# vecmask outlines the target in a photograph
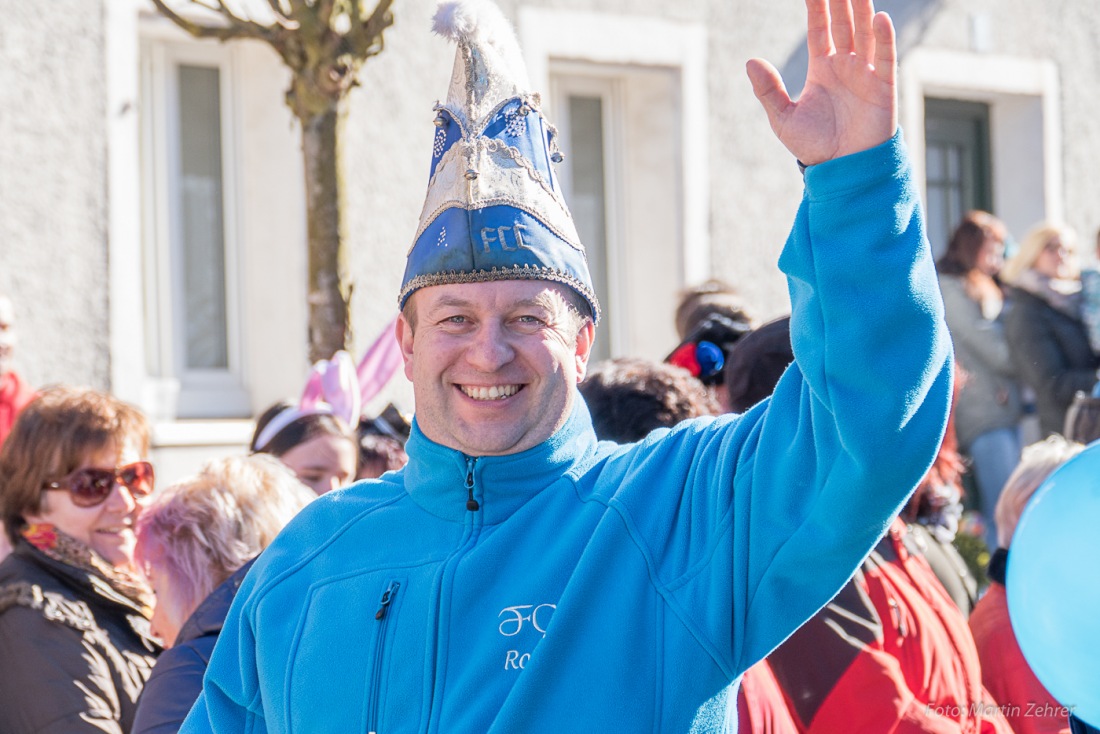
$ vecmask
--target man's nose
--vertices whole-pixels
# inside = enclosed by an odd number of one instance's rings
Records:
[[[492,322],[488,322],[479,326],[466,353],[467,362],[479,370],[485,372],[493,372],[510,362],[515,356],[514,350],[509,342],[507,333],[500,325]]]

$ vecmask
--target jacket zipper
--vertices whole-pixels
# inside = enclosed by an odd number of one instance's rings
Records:
[[[372,672],[371,695],[369,702],[367,722],[369,734],[377,734],[377,729],[383,662],[386,644],[386,632],[390,615],[388,611],[400,586],[400,582],[394,581],[387,586],[381,597],[379,608],[373,617],[378,622],[377,631],[377,643],[375,649]]]
[[[476,545],[480,534],[482,516],[476,514],[467,516],[464,534],[459,544],[443,563],[434,591],[436,604],[453,585],[454,570],[459,561]],[[477,458],[466,456],[466,473],[463,486],[467,491],[466,509],[475,514],[480,508],[480,504],[474,497],[474,474]],[[438,673],[432,681],[427,716],[427,724],[424,730],[428,732],[434,731],[434,723],[440,704],[436,697],[436,688],[438,681]],[[438,664],[441,618],[438,614],[435,619],[434,654],[433,666]]]
[[[474,497],[474,469],[476,458],[472,457],[467,457],[466,461],[467,465],[467,472],[465,482],[465,487],[468,492],[468,498],[466,504],[467,511],[475,512],[479,510],[479,503]]]

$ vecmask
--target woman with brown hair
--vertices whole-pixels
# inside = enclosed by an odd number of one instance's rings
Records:
[[[0,503],[5,531],[15,550],[0,564],[0,696],[4,732],[129,732],[139,695],[160,647],[150,635],[151,594],[133,571],[134,525],[153,486],[153,467],[147,460],[150,428],[139,410],[98,391],[61,387],[49,389],[22,411],[0,453]]]
[[[995,543],[994,510],[1001,489],[1019,459],[1021,444],[1019,425],[1022,414],[1020,389],[1003,326],[1005,298],[998,277],[1002,267],[1006,229],[1000,220],[985,211],[971,211],[966,214],[953,232],[945,252],[936,263],[944,302],[946,321],[954,344],[957,362],[966,377],[958,394],[955,416],[959,447],[971,460],[978,491],[978,503],[987,532],[986,539],[991,546]]]

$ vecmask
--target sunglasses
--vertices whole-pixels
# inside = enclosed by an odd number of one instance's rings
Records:
[[[94,507],[104,502],[110,494],[116,483],[126,487],[135,499],[144,498],[152,492],[154,483],[154,469],[149,461],[140,461],[113,469],[88,468],[78,469],[60,481],[47,483],[45,489],[68,490],[73,502],[78,507]]]

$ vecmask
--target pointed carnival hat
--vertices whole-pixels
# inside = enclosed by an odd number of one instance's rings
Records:
[[[528,90],[525,65],[512,27],[497,6],[488,0],[461,0],[440,3],[434,19],[434,31],[458,43],[447,101],[436,105],[436,128],[427,195],[413,246],[410,250],[398,302],[402,308],[413,291],[432,285],[524,279],[562,283],[577,292],[589,305],[595,322],[601,315],[583,248],[563,197],[554,164],[562,160],[555,141],[556,130],[542,114],[540,94]]]

